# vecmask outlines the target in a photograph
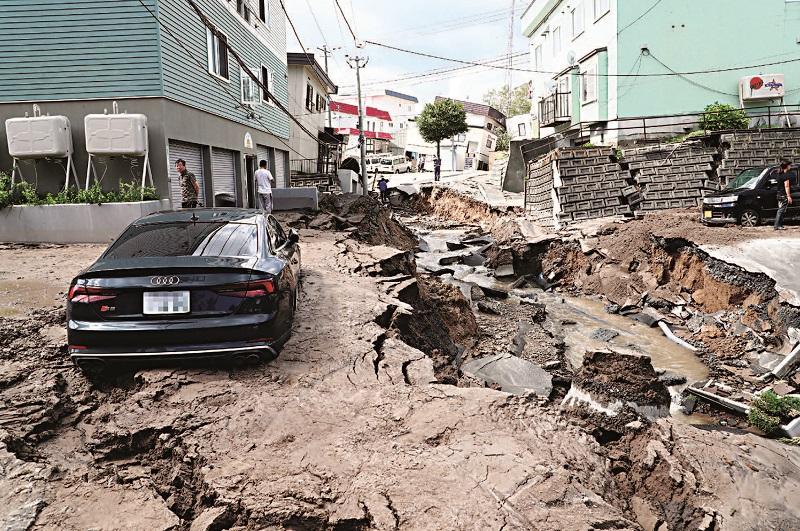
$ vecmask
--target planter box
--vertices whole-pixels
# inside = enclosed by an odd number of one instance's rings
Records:
[[[123,203],[46,205],[38,206],[21,205],[8,207],[0,210],[0,241],[5,242],[38,243],[108,243],[117,238],[131,222],[150,213],[169,209],[169,199]]]

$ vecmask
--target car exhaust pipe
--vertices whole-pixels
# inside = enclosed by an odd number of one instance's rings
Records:
[[[84,359],[79,359],[75,362],[79,369],[86,374],[100,374],[104,372],[106,368],[106,364],[104,360],[96,358],[82,358]]]

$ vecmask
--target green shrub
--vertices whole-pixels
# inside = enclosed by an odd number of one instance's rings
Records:
[[[119,202],[137,202],[143,200],[157,200],[159,197],[154,187],[142,187],[134,181],[121,183],[119,191],[104,192],[97,182],[87,189],[80,189],[72,187],[62,190],[55,194],[49,193],[41,198],[32,184],[25,182],[20,182],[11,186],[10,179],[7,174],[0,172],[0,208],[12,205],[37,205],[76,204],[97,204]]]
[[[716,131],[732,129],[747,129],[749,124],[749,119],[746,113],[742,110],[727,104],[716,102],[706,107],[700,123],[701,128],[710,131]]]
[[[792,397],[782,397],[770,390],[761,394],[753,401],[748,417],[748,421],[750,425],[757,428],[768,435],[778,435],[780,431],[780,425],[789,421],[793,418],[800,415],[800,399]]]

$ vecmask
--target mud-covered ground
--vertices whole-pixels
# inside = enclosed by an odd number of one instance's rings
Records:
[[[99,246],[5,247],[0,250],[3,278],[46,284],[41,300],[5,293],[16,315],[0,319],[0,527],[11,529],[645,529],[790,529],[800,527],[800,511],[795,494],[800,486],[800,450],[742,431],[691,427],[668,418],[628,423],[609,438],[593,421],[533,395],[514,396],[485,387],[459,387],[457,366],[468,343],[489,353],[494,349],[472,304],[433,277],[417,275],[411,252],[380,245],[371,228],[357,240],[348,226],[374,226],[397,242],[410,244],[409,233],[386,227],[386,220],[354,213],[352,220],[327,219],[319,229],[302,229],[303,288],[293,336],[276,361],[260,367],[172,367],[125,372],[93,382],[71,366],[65,353],[63,305],[56,302],[68,279],[102,250]],[[537,311],[526,309],[514,318],[537,321]],[[309,224],[295,215],[286,221]],[[498,344],[508,340],[498,328]]]

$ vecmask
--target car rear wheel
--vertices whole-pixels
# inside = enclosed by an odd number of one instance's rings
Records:
[[[740,220],[740,224],[745,227],[757,227],[760,223],[760,216],[758,212],[752,209],[748,209],[741,213]]]
[[[400,171],[398,168],[396,171],[395,169],[395,174],[399,174],[400,172]]]

